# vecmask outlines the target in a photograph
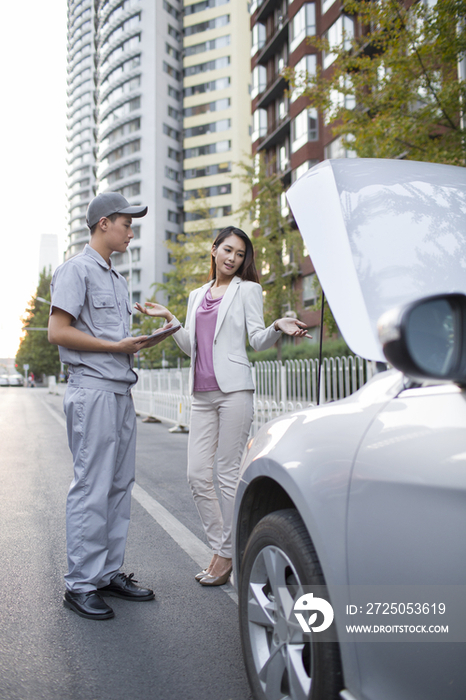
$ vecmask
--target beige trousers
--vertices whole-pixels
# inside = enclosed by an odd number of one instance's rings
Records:
[[[227,558],[232,557],[231,536],[234,498],[242,455],[247,441],[253,417],[253,391],[243,391],[224,393],[218,390],[207,392],[194,392],[192,404],[188,448],[188,481],[209,543],[214,553]],[[217,456],[217,474],[221,504],[218,499],[213,480],[214,457]]]

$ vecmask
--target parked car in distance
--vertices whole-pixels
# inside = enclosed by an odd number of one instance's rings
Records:
[[[11,373],[9,376],[9,386],[24,386],[24,377],[19,373]]]
[[[8,374],[4,374],[0,375],[0,386],[9,386],[9,379]]]
[[[393,368],[379,373],[357,392],[345,399],[287,414],[266,424],[250,442],[242,464],[236,496],[233,528],[235,585],[238,591],[241,643],[250,686],[255,700],[463,700],[466,676],[466,356],[466,168],[402,161],[352,159],[322,162],[295,182],[286,195],[339,328],[353,352],[376,362],[389,362]]]

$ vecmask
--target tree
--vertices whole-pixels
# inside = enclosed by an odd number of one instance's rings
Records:
[[[338,335],[339,329],[325,296],[324,303],[323,324],[327,332],[328,338],[331,339]],[[317,301],[311,308],[312,311],[322,311],[322,288],[319,280],[316,274],[314,281],[314,287],[317,293]]]
[[[207,281],[210,267],[210,253],[213,241],[217,232],[214,225],[213,213],[202,191],[199,191],[200,197],[190,199],[186,211],[189,224],[189,229],[175,235],[166,242],[173,268],[166,276],[166,282],[154,284],[156,290],[151,302],[156,300],[157,292],[162,291],[166,294],[168,308],[181,322],[185,321],[189,292],[202,285]],[[140,351],[143,362],[147,362],[154,366],[160,364],[164,352],[166,360],[173,360],[186,357],[178,347],[172,337],[150,349]],[[142,333],[150,333],[154,326],[154,320],[144,316],[140,327]]]
[[[29,364],[29,371],[38,377],[42,375],[51,376],[57,376],[60,371],[60,364],[58,348],[48,342],[46,330],[27,330],[35,328],[47,328],[50,305],[38,299],[40,297],[50,302],[50,292],[51,272],[44,269],[40,274],[39,283],[35,294],[31,299],[22,320],[26,332],[21,341],[15,362],[21,370],[23,364]]]
[[[213,216],[207,200],[202,191],[200,193],[201,197],[188,200],[185,212],[186,217],[190,223],[188,227],[185,225],[183,232],[175,235],[166,243],[174,269],[168,273],[166,282],[156,284],[156,290],[164,291],[169,301],[170,309],[180,320],[185,320],[187,300],[190,292],[207,281],[210,267],[210,252],[216,232]]]
[[[331,123],[334,135],[342,137],[344,146],[360,157],[403,158],[465,166],[466,138],[463,112],[466,101],[466,83],[457,72],[466,51],[466,0],[439,0],[435,5],[425,2],[403,3],[398,0],[381,0],[377,2],[345,0],[344,13],[357,17],[360,35],[353,39],[347,34],[338,46],[330,45],[328,40],[312,38],[311,42],[322,51],[327,63],[334,59],[326,70],[318,69],[315,76],[297,75],[290,69],[286,74],[293,86],[300,88],[314,106],[324,113],[326,124]]]
[[[239,215],[241,223],[248,219],[253,222],[253,241],[256,254],[256,264],[260,274],[264,292],[264,314],[266,325],[281,317],[289,310],[294,310],[296,303],[296,296],[292,285],[299,273],[299,261],[301,257],[303,246],[300,234],[292,225],[286,201],[283,183],[275,171],[273,162],[266,163],[263,154],[255,157],[255,164],[240,163],[240,172],[236,175],[247,187],[248,195],[243,201],[235,214]],[[279,360],[281,355],[281,338],[278,345]]]

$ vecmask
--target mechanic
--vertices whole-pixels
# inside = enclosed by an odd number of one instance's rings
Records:
[[[90,242],[80,254],[68,260],[55,271],[51,285],[52,298],[48,335],[50,343],[59,345],[60,360],[68,365],[69,377],[64,402],[69,444],[73,456],[74,476],[67,498],[66,521],[68,569],[63,605],[84,618],[99,620],[114,617],[114,612],[101,597],[108,595],[132,601],[149,601],[155,597],[151,589],[136,586],[132,575],[121,573],[130,518],[131,493],[135,474],[136,417],[130,390],[138,378],[133,369],[133,354],[144,347],[148,336],[130,337],[129,322],[131,313],[126,280],[113,268],[110,257],[113,252],[125,252],[132,238],[132,217],[144,217],[147,212],[147,206],[131,206],[121,194],[109,192],[98,195],[90,202],[86,218],[91,234]]]

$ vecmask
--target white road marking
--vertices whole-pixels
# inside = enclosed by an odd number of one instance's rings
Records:
[[[164,507],[137,484],[134,484],[132,495],[138,502],[158,523],[172,538],[198,565],[201,570],[205,567],[212,557],[212,550],[199,539]],[[237,605],[238,601],[236,592],[231,584],[222,585],[222,589]]]
[[[41,399],[43,400],[41,401],[43,405],[47,410],[64,429],[66,430],[66,423],[65,419],[61,416],[53,409],[48,404],[45,399]]]
[[[132,493],[132,496],[165,531],[202,570],[210,560],[212,555],[211,549],[199,539],[164,507],[135,482]],[[66,430],[66,421],[51,408],[45,400],[41,402],[47,410],[62,427]],[[233,586],[229,583],[220,588],[238,605],[238,599],[237,594]]]

